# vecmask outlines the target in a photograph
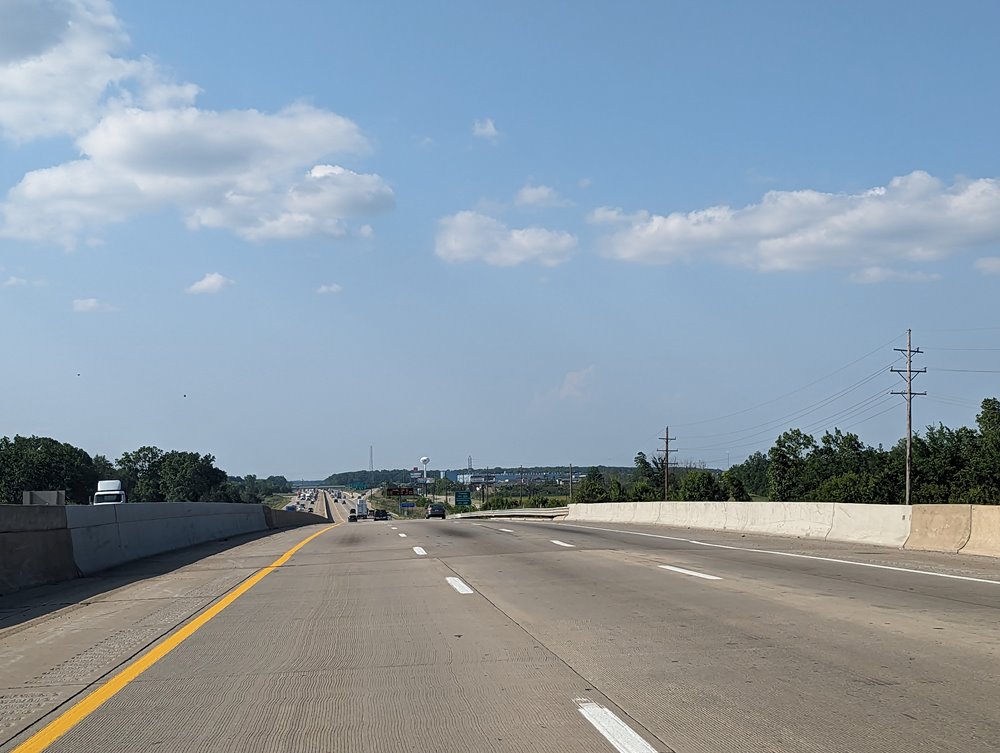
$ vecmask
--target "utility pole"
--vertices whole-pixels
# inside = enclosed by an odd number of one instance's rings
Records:
[[[669,445],[671,440],[676,441],[676,438],[670,437],[668,425],[665,429],[664,437],[660,438],[665,442],[663,461],[664,479],[664,500],[669,500],[669,480],[670,452],[677,452],[677,449],[671,450]]]
[[[569,502],[572,503],[573,495],[573,467],[571,463],[569,465]]]
[[[519,467],[519,480],[520,486],[519,503],[519,507],[523,507],[524,488],[523,465]]]
[[[893,372],[899,374],[904,379],[906,386],[905,391],[894,391],[890,394],[903,395],[906,402],[906,430],[907,434],[906,445],[905,476],[905,505],[911,505],[912,436],[912,400],[914,396],[925,396],[927,392],[912,392],[912,381],[915,375],[926,373],[926,368],[912,369],[912,354],[921,354],[922,350],[912,348],[911,341],[912,329],[907,329],[907,344],[905,349],[895,347],[894,351],[906,354],[906,369],[889,369]]]
[[[373,453],[373,445],[370,445],[369,450],[369,464],[370,484],[370,488],[374,488],[374,476]]]

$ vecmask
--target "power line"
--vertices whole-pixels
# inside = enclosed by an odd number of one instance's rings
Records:
[[[747,433],[759,428],[765,433],[771,429],[814,412],[830,404],[881,376],[899,359],[897,359],[860,380],[828,397],[778,418],[759,424],[733,431],[702,435],[691,435],[690,439],[709,439]],[[745,437],[737,437],[730,441],[737,442],[742,441],[754,435],[749,435]]]
[[[942,372],[965,373],[989,373],[993,374],[1000,373],[1000,370],[990,369],[966,369],[946,368],[930,367],[931,372]]]
[[[864,355],[848,363],[801,387],[774,398],[735,412],[713,418],[678,424],[680,426],[693,426],[708,423],[743,414],[774,403],[785,398],[803,391],[807,389],[881,351],[887,346],[898,340],[903,335],[897,335]]]

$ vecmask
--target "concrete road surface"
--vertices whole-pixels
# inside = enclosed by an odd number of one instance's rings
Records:
[[[427,752],[523,751],[720,753],[753,751],[875,753],[898,751],[995,752],[1000,746],[1000,622],[1000,566],[993,560],[761,537],[634,526],[498,521],[416,521],[315,526],[168,555],[63,586],[38,589],[0,602],[0,750],[94,751]],[[265,571],[305,537],[320,532],[310,543]]]

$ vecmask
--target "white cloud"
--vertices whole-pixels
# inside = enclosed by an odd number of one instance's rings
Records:
[[[983,257],[976,260],[974,264],[975,268],[983,274],[989,275],[1000,274],[1000,257]]]
[[[3,284],[4,287],[13,287],[26,286],[29,284],[27,280],[23,278],[15,276],[9,276],[7,280]]]
[[[890,281],[895,281],[916,283],[933,282],[941,279],[941,274],[916,271],[903,271],[877,266],[870,266],[850,274],[850,281],[861,284],[875,284]]]
[[[592,178],[585,177],[578,180],[577,183],[578,187],[582,189],[586,189],[590,187],[593,183]]]
[[[435,249],[437,256],[449,262],[481,261],[489,265],[504,267],[534,262],[550,268],[568,260],[577,243],[576,237],[567,232],[550,230],[538,227],[511,229],[495,218],[474,211],[462,211],[440,220]]]
[[[686,260],[712,260],[763,270],[800,270],[829,267],[880,267],[893,262],[929,262],[965,250],[1000,241],[1000,182],[996,179],[958,180],[948,187],[932,176],[920,171],[892,179],[888,185],[853,194],[832,194],[809,190],[768,192],[759,203],[735,209],[728,206],[716,206],[687,213],[656,215],[643,211],[631,214],[603,206],[591,213],[590,222],[618,226],[602,241],[608,255],[621,260],[657,264]]]
[[[564,199],[551,187],[543,185],[537,185],[526,184],[517,193],[514,200],[515,205],[520,206],[561,207],[569,206],[573,203]]]
[[[479,119],[474,121],[472,131],[474,136],[491,141],[495,141],[499,138],[500,134],[491,118]]]
[[[71,304],[73,311],[81,313],[110,312],[117,311],[117,307],[100,301],[95,298],[88,298],[84,299],[74,299]]]
[[[591,365],[577,371],[568,372],[565,376],[557,394],[560,399],[580,399],[586,397],[588,393],[592,376],[594,372],[594,366]]]
[[[233,280],[229,279],[218,273],[208,273],[202,278],[185,289],[188,294],[213,294],[218,293],[228,286],[235,284]]]
[[[250,240],[299,238],[310,235],[343,235],[345,219],[393,207],[393,190],[376,174],[361,174],[327,162],[335,155],[364,153],[370,146],[356,124],[334,113],[299,103],[270,114],[251,109],[216,111],[194,107],[197,86],[172,83],[150,60],[114,56],[129,44],[109,4],[103,0],[3,0],[11,4],[28,41],[0,60],[0,132],[20,141],[50,135],[73,136],[81,158],[25,174],[0,207],[0,234],[21,239],[52,240],[72,248],[81,239],[89,242],[109,223],[123,222],[138,213],[176,207],[190,227],[224,228]],[[0,51],[4,49],[4,32],[0,32]]]
[[[336,283],[334,283],[321,285],[317,290],[317,294],[336,294],[342,292],[343,289],[341,285]]]

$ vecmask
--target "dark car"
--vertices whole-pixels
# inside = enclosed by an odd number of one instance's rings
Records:
[[[355,508],[351,508],[349,512],[348,522],[357,522],[358,519]]]
[[[428,506],[425,517],[428,519],[438,517],[436,518],[446,519],[446,512],[444,506],[435,504]]]
[[[389,520],[389,516],[387,511],[383,509],[375,509],[373,515],[373,519],[376,521],[385,521]]]

